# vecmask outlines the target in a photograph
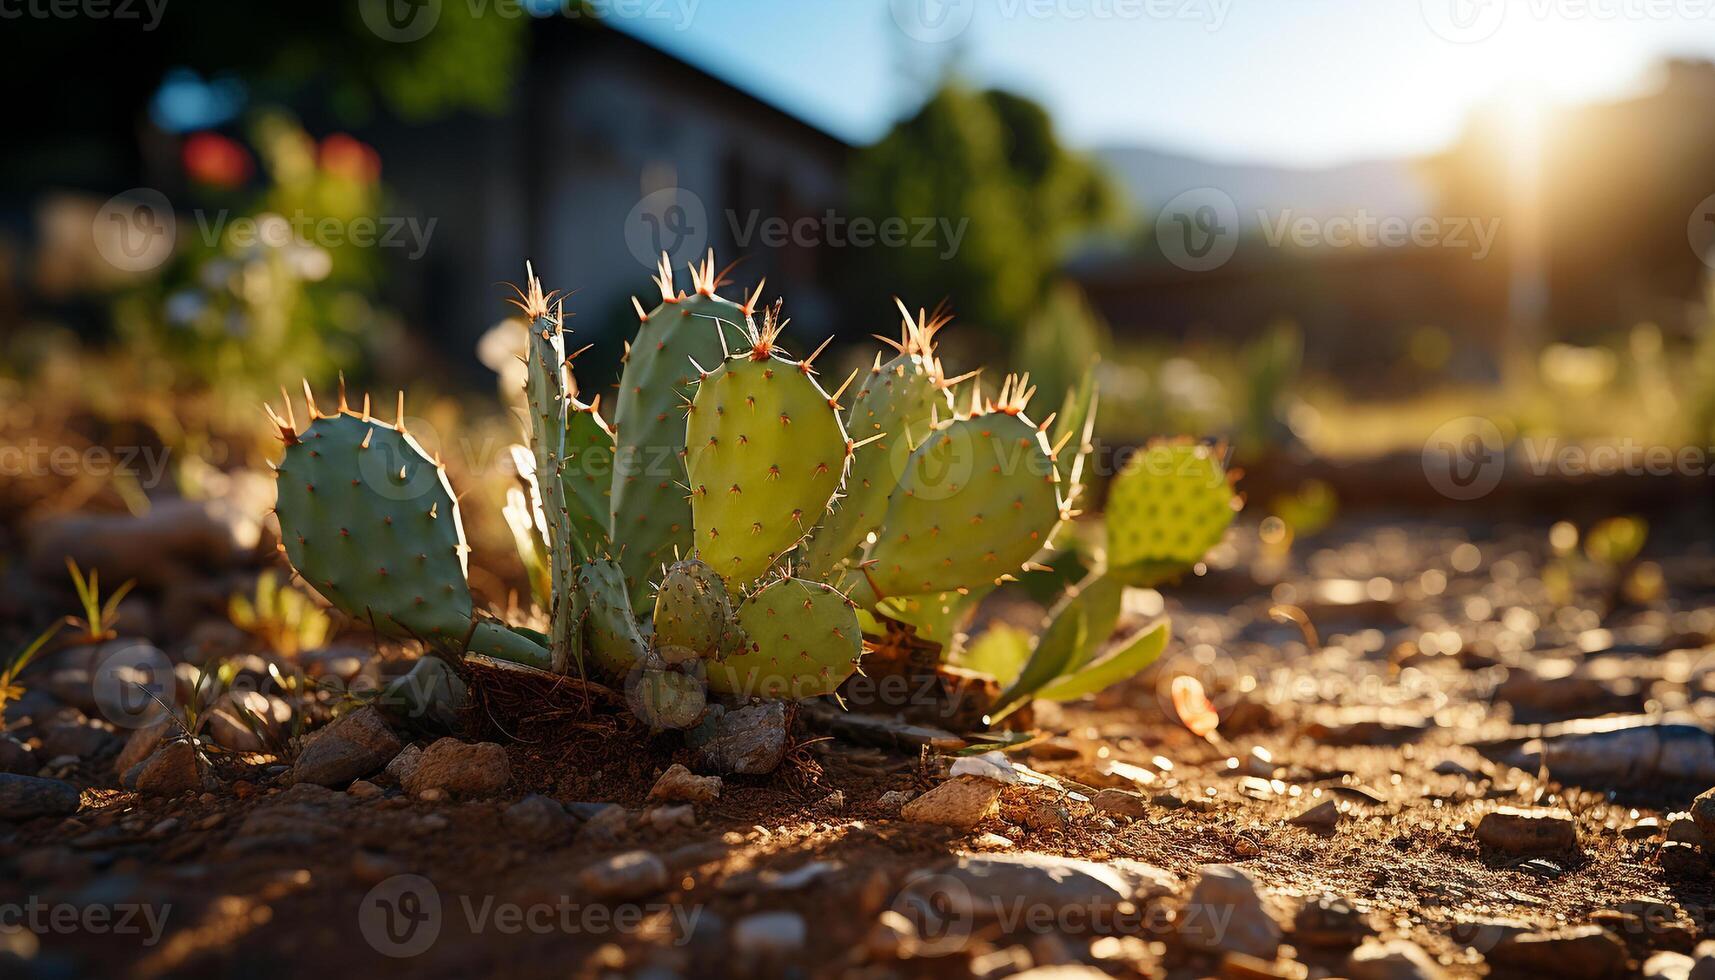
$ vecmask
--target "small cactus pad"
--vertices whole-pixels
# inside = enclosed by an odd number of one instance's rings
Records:
[[[613,551],[609,537],[610,503],[615,448],[614,434],[600,415],[597,404],[585,405],[572,397],[566,419],[562,481],[565,503],[568,509],[574,545],[580,558],[587,559],[605,556]]]
[[[688,559],[667,567],[657,591],[653,617],[655,643],[658,649],[687,648],[699,657],[714,657],[720,648],[723,630],[728,629],[732,614],[726,587],[717,574],[705,563],[696,559]]]
[[[466,647],[466,652],[521,664],[543,670],[552,670],[552,657],[547,647],[535,638],[519,630],[495,623],[480,621],[475,623]]]
[[[281,426],[288,447],[277,469],[277,512],[286,554],[305,581],[352,618],[391,635],[419,637],[436,643],[461,642],[471,629],[472,601],[466,580],[466,545],[455,496],[442,470],[400,424],[390,424],[344,410],[332,415],[319,415],[311,404],[312,421],[301,434]]]
[[[721,662],[708,664],[709,686],[717,692],[743,697],[756,696],[802,698],[833,693],[856,669],[861,655],[861,631],[853,603],[829,585],[789,577],[770,583],[740,604],[736,617],[750,640],[747,649]]]
[[[610,560],[598,559],[582,562],[577,567],[576,588],[586,606],[582,618],[583,653],[601,675],[610,679],[626,677],[633,666],[647,657],[648,647],[638,630],[621,568]]]
[[[610,536],[618,545],[633,604],[640,607],[647,598],[649,581],[677,554],[693,551],[691,509],[684,496],[685,401],[691,396],[698,374],[693,362],[709,365],[719,362],[725,353],[721,330],[730,329],[736,337],[749,319],[749,308],[716,295],[722,278],[714,272],[713,255],[692,270],[694,293],[677,292],[665,256],[657,280],[662,303],[641,318],[637,334],[627,350],[615,411],[616,455],[610,502]]]
[[[1155,580],[1176,575],[1191,567],[1220,541],[1240,505],[1215,447],[1186,441],[1152,443],[1134,454],[1111,483],[1106,511],[1109,567],[1120,573],[1130,569],[1132,584],[1149,584],[1136,579],[1139,574]]]
[[[1044,435],[1003,397],[1000,408],[942,423],[911,456],[901,482],[892,495],[885,524],[872,551],[866,582],[878,598],[974,588],[1016,572],[1046,545],[1064,513],[1053,456]]]
[[[772,350],[773,314],[753,349],[726,361],[700,382],[690,413],[685,438],[692,512],[698,553],[736,591],[756,581],[820,521],[841,482],[852,449],[831,399],[812,376],[808,363],[782,359]]]
[[[879,354],[864,377],[845,420],[847,434],[857,441],[876,440],[856,450],[844,487],[844,495],[806,547],[804,571],[818,578],[826,577],[861,548],[869,534],[880,529],[891,493],[902,475],[901,466],[910,451],[927,437],[937,412],[950,417],[953,407],[950,389],[959,379],[947,380],[933,354],[933,334],[950,319],[939,313],[932,318],[920,312],[916,321],[901,307],[905,316],[900,341],[886,340],[898,353],[884,364]]]
[[[703,677],[703,664],[693,660],[684,671],[654,663],[640,663],[627,678],[625,692],[628,705],[636,716],[648,723],[652,730],[690,728],[699,721],[707,704],[707,685]]]

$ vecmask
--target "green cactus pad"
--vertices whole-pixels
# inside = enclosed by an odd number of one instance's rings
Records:
[[[521,664],[543,670],[553,669],[552,658],[547,646],[548,638],[541,634],[529,635],[535,631],[527,631],[485,621],[475,623],[466,645],[466,652]]]
[[[403,428],[344,411],[326,417],[316,413],[312,405],[312,421],[301,434],[282,426],[288,449],[277,469],[277,513],[287,556],[306,582],[355,620],[394,636],[416,636],[435,643],[461,642],[471,630],[472,601],[466,580],[466,547],[456,499],[443,471]]]
[[[952,415],[951,386],[933,355],[933,336],[949,319],[939,314],[932,318],[920,312],[915,321],[906,313],[900,342],[887,341],[898,353],[884,364],[879,355],[865,376],[845,420],[848,435],[859,443],[875,440],[857,448],[843,488],[844,495],[807,545],[803,573],[825,579],[862,547],[868,535],[878,531],[886,514],[889,497],[899,481],[909,452],[927,437],[937,410],[944,416]]]
[[[582,617],[583,653],[601,675],[611,679],[625,677],[634,665],[642,661],[648,653],[648,646],[639,632],[626,587],[623,572],[617,564],[609,560],[598,559],[583,562],[577,566],[576,587],[585,606]]]
[[[747,648],[721,662],[708,664],[709,686],[717,692],[742,697],[779,697],[802,698],[833,693],[856,669],[861,655],[861,635],[855,607],[845,596],[826,584],[790,578],[770,583],[740,604],[736,615],[749,640]]]
[[[724,355],[723,328],[736,339],[749,319],[749,308],[718,296],[712,255],[693,271],[694,294],[677,292],[664,255],[658,281],[663,302],[641,319],[637,335],[628,347],[615,410],[616,456],[610,503],[610,536],[621,548],[619,555],[634,605],[640,608],[648,597],[649,583],[663,565],[693,551],[691,509],[684,492],[685,405],[699,376],[691,361],[706,365],[717,364]]]
[[[707,704],[707,687],[701,662],[691,661],[684,670],[670,668],[657,663],[641,664],[632,671],[626,682],[627,703],[636,716],[648,723],[652,730],[691,728],[700,720]]]
[[[1011,405],[942,423],[910,457],[902,482],[894,492],[864,580],[867,589],[853,592],[868,604],[876,598],[977,588],[1017,571],[1047,544],[1063,513],[1053,456],[1043,434]]]
[[[562,483],[575,547],[579,557],[586,560],[611,554],[613,549],[609,536],[610,506],[615,446],[614,434],[600,415],[598,405],[581,403],[572,397],[566,419]]]
[[[655,643],[658,649],[678,647],[688,649],[698,656],[714,657],[720,649],[723,632],[729,628],[732,612],[725,584],[707,564],[697,559],[687,559],[668,567],[657,590],[653,618]]]
[[[726,361],[701,381],[691,409],[685,437],[692,512],[699,556],[711,565],[734,591],[747,587],[765,573],[819,522],[842,479],[852,449],[829,396],[818,384],[806,364],[781,358],[772,350],[772,319],[750,350]]]
[[[1157,442],[1135,453],[1110,486],[1106,515],[1108,538],[1108,566],[1131,585],[1149,585],[1180,574],[1202,559],[1223,537],[1239,506],[1216,447],[1189,442]]]

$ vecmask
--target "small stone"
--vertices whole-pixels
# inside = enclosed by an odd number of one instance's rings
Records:
[[[1693,953],[1694,964],[1690,974],[1690,980],[1715,980],[1715,940],[1706,940],[1697,944]]]
[[[51,759],[58,757],[69,756],[79,760],[89,760],[98,758],[108,753],[118,741],[112,732],[88,722],[62,722],[48,727],[42,737],[41,754]]]
[[[1289,820],[1291,824],[1321,831],[1331,831],[1337,827],[1342,816],[1337,803],[1332,800],[1326,800],[1320,803],[1307,807]]]
[[[1265,910],[1253,879],[1241,869],[1227,865],[1210,865],[1205,867],[1178,916],[1177,931],[1187,946],[1208,951],[1234,951],[1269,960],[1275,959],[1281,937],[1280,927]]]
[[[659,806],[649,809],[644,816],[645,821],[654,829],[658,831],[684,827],[694,827],[696,823],[694,808],[689,803],[673,806]]]
[[[292,780],[331,787],[340,787],[377,771],[398,755],[402,747],[398,737],[374,707],[366,706],[344,715],[306,741],[292,767]]]
[[[146,795],[175,796],[185,792],[203,789],[207,782],[196,745],[188,739],[175,739],[166,742],[149,757],[124,773],[120,782],[127,788]]]
[[[779,957],[796,952],[804,946],[807,933],[806,921],[799,913],[787,911],[754,913],[738,921],[733,928],[732,940],[735,951],[744,956],[759,958]]]
[[[779,701],[770,701],[728,712],[711,711],[703,723],[687,734],[687,741],[695,750],[695,763],[700,769],[725,774],[746,774],[761,775],[772,773],[780,764],[789,743],[785,704]]]
[[[1578,843],[1576,826],[1570,813],[1562,808],[1519,808],[1503,806],[1484,816],[1475,831],[1479,841],[1497,850],[1514,854],[1556,854],[1577,851]]]
[[[419,746],[412,744],[404,747],[385,767],[384,774],[398,784],[403,784],[404,780],[412,773],[421,762],[423,751]]]
[[[1635,823],[1621,829],[1621,835],[1629,840],[1638,841],[1649,840],[1662,836],[1666,830],[1656,817],[1642,817]]]
[[[213,705],[208,715],[208,736],[215,743],[232,751],[253,753],[270,751],[276,746],[292,717],[292,707],[282,699],[255,691],[225,692]]]
[[[417,819],[416,826],[422,831],[432,833],[444,831],[451,825],[447,817],[439,813],[428,813]]]
[[[1697,796],[1690,808],[1690,817],[1705,840],[1715,839],[1715,787]]]
[[[1070,817],[1065,807],[1051,801],[1042,801],[1029,806],[1021,816],[1021,822],[1028,829],[1039,832],[1056,832],[1064,829]]]
[[[164,719],[156,723],[134,730],[130,735],[115,761],[115,772],[123,774],[152,754],[174,726],[169,720]]]
[[[892,812],[897,812],[913,799],[914,793],[896,790],[885,793],[878,799],[877,805]]]
[[[512,834],[538,842],[554,841],[563,835],[569,826],[570,820],[563,806],[556,801],[538,794],[530,794],[509,806],[502,814],[502,825]]]
[[[649,801],[662,802],[706,803],[719,799],[722,789],[722,779],[717,776],[697,776],[682,765],[675,763],[666,770],[654,784],[648,796]]]
[[[969,831],[993,810],[1003,791],[1003,784],[989,779],[968,776],[944,781],[902,807],[901,816],[913,822],[936,824]]]
[[[1591,925],[1546,932],[1511,936],[1497,943],[1486,956],[1491,965],[1534,975],[1551,975],[1572,980],[1596,980],[1621,974],[1626,969],[1627,952],[1620,940],[1600,927]]]
[[[1666,841],[1657,852],[1657,859],[1665,874],[1673,878],[1681,879],[1707,876],[1709,869],[1709,860],[1699,848],[1683,842]]]
[[[1686,843],[1701,847],[1705,846],[1706,837],[1688,812],[1680,811],[1668,815],[1666,819],[1666,837],[1667,841]]]
[[[1437,980],[1446,974],[1428,954],[1414,943],[1404,940],[1382,942],[1371,940],[1354,950],[1347,962],[1345,974],[1352,980]]]
[[[437,787],[432,787],[418,791],[417,797],[420,801],[427,802],[440,802],[446,799],[447,795],[446,791]]]
[[[26,744],[10,735],[0,734],[0,773],[24,775],[34,775],[39,769],[34,752]]]
[[[150,838],[163,838],[174,832],[179,828],[181,821],[175,817],[168,817],[157,822],[147,831],[146,836]]]
[[[1016,847],[1016,843],[1011,839],[1001,835],[990,832],[984,832],[970,841],[970,846],[973,850],[980,849],[986,849],[1009,850]]]
[[[76,813],[80,805],[81,794],[77,787],[64,781],[19,774],[5,773],[0,775],[0,819],[19,822],[42,817],[65,817]]]
[[[614,855],[583,869],[578,876],[578,883],[582,888],[600,898],[623,901],[647,897],[665,889],[668,882],[667,868],[658,856],[648,851],[635,850]]]
[[[1075,907],[1093,914],[1106,914],[1127,902],[1140,905],[1175,891],[1178,879],[1164,869],[1125,859],[1096,862],[1035,853],[1006,853],[961,856],[949,864],[934,865],[911,874],[895,903],[928,903],[944,914],[985,920],[1006,918],[1024,903],[1049,908]]]
[[[1644,962],[1641,973],[1643,980],[1689,980],[1696,962],[1692,957],[1682,953],[1671,951],[1662,951],[1653,954]]]
[[[1307,968],[1293,960],[1267,960],[1236,952],[1224,953],[1216,974],[1223,980],[1305,980],[1308,974]]]
[[[346,791],[350,797],[360,800],[368,800],[377,798],[383,795],[384,791],[374,783],[361,779],[353,782]]]
[[[915,925],[911,920],[896,910],[889,909],[882,912],[866,937],[865,945],[872,959],[883,961],[907,959],[916,955],[919,935]]]
[[[1090,798],[1092,806],[1099,811],[1135,819],[1144,817],[1147,812],[1147,803],[1142,793],[1119,789],[1103,789]]]
[[[1367,917],[1357,911],[1351,903],[1336,895],[1324,894],[1306,902],[1299,910],[1294,920],[1293,937],[1295,944],[1323,947],[1353,947],[1376,932]]]
[[[466,743],[451,737],[442,737],[425,750],[419,763],[402,782],[404,790],[419,797],[426,789],[440,789],[450,794],[471,796],[492,795],[505,787],[511,778],[509,757],[501,746],[492,742]]]

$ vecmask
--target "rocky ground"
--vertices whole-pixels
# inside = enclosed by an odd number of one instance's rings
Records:
[[[404,976],[1283,976],[1715,976],[1708,912],[1715,894],[1704,834],[1715,834],[1715,801],[1693,802],[1715,783],[1715,548],[1706,515],[1656,523],[1641,566],[1613,569],[1552,554],[1549,521],[1511,524],[1349,519],[1274,556],[1253,524],[1239,527],[1204,577],[1137,600],[1126,629],[1165,611],[1175,623],[1169,654],[1147,673],[1082,704],[1034,706],[1041,739],[1008,755],[953,754],[946,736],[897,726],[828,727],[826,710],[737,709],[694,739],[649,733],[616,697],[568,683],[548,690],[355,641],[283,659],[217,615],[260,565],[240,529],[210,519],[206,540],[123,567],[128,551],[104,555],[103,578],[143,580],[121,611],[120,636],[153,638],[167,655],[179,703],[191,701],[201,665],[222,665],[230,690],[205,706],[195,741],[169,724],[127,729],[99,690],[111,647],[67,645],[24,674],[0,747],[0,970],[7,976],[295,976],[333,970]],[[54,562],[14,565],[0,612],[24,620]],[[1200,702],[1169,694],[1176,677],[1197,677],[1221,721],[1206,738],[1192,733]],[[379,707],[340,691],[373,692],[404,676]]]

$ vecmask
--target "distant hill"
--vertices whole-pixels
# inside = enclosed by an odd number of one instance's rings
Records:
[[[1258,209],[1276,215],[1288,208],[1298,215],[1324,217],[1364,209],[1373,215],[1413,217],[1433,213],[1434,194],[1413,160],[1375,160],[1321,169],[1303,169],[1263,165],[1222,163],[1141,147],[1112,147],[1096,149],[1095,156],[1107,165],[1128,193],[1132,208],[1146,214],[1159,209],[1180,192],[1211,186],[1232,196],[1245,225],[1255,227]]]

